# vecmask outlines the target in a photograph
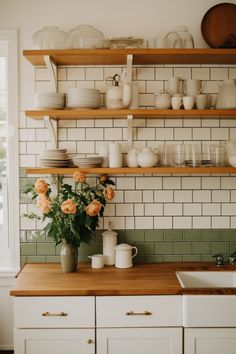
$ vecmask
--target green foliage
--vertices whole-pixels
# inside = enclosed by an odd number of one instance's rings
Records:
[[[39,194],[34,186],[30,186],[26,188],[25,193],[30,195],[32,201],[36,200],[38,206],[42,213],[40,216],[32,213],[25,216],[31,219],[35,218],[49,221],[44,228],[46,235],[53,238],[57,244],[61,243],[63,239],[69,244],[79,247],[81,242],[89,243],[93,233],[99,225],[99,217],[103,216],[105,206],[107,201],[104,192],[110,185],[114,185],[114,182],[106,176],[94,186],[91,186],[86,182],[86,176],[82,175],[85,179],[85,180],[81,182],[76,179],[74,187],[68,184],[63,184],[63,177],[59,177],[58,182],[58,192],[55,198],[51,197],[52,191],[48,184],[48,190],[43,193]],[[68,200],[70,205],[72,204],[75,208],[71,213],[65,211],[62,205],[64,201],[68,204]],[[90,207],[94,208],[95,212],[91,213],[88,209]],[[49,208],[45,210],[45,203],[49,203]],[[93,205],[93,202],[98,203],[99,207]]]

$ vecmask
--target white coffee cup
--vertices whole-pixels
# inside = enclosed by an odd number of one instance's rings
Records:
[[[91,263],[91,267],[95,269],[100,269],[104,267],[104,256],[101,254],[95,254],[91,256],[88,256],[88,258],[90,258],[92,262]]]
[[[165,37],[157,37],[153,39],[153,47],[156,48],[169,48],[169,42],[167,38]]]
[[[195,96],[184,96],[183,99],[183,103],[184,109],[189,110],[193,109],[195,102]]]
[[[206,94],[200,94],[196,96],[196,105],[197,109],[206,109],[208,104],[208,95]]]
[[[180,88],[181,85],[180,84],[182,80],[178,77],[173,76],[168,79],[167,86],[167,91],[172,95],[173,95],[180,92],[181,91]]]
[[[171,105],[173,110],[179,110],[181,108],[183,101],[182,102],[182,97],[175,96],[171,98]]]

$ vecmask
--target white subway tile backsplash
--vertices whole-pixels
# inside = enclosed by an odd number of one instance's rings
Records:
[[[164,215],[166,216],[183,215],[183,207],[181,203],[165,203],[164,206]]]
[[[122,229],[153,229],[165,229],[236,228],[236,179],[234,175],[171,175],[149,175],[139,175],[115,176],[115,196],[111,203],[107,203],[104,220],[100,220],[99,228],[107,228],[110,220],[113,224],[113,228]],[[236,119],[230,119],[226,117],[202,118],[194,116],[187,118],[175,116],[168,118],[161,116],[154,119],[133,119],[133,147],[140,149],[146,146],[158,148],[160,144],[180,142],[187,143],[194,141],[220,144],[229,139],[236,139]],[[202,80],[203,91],[215,95],[219,90],[217,81],[236,77],[236,68],[223,65],[191,65],[160,65],[151,67],[133,67],[133,80],[138,80],[140,104],[141,108],[154,107],[154,94],[167,87],[167,80],[172,76],[177,76],[183,79],[196,78]],[[119,141],[122,146],[123,158],[128,150],[127,139],[127,119],[112,119],[112,111],[109,119],[88,119],[58,120],[59,147],[67,149],[69,153],[76,153],[82,156],[91,155],[98,153],[100,143],[104,142]],[[74,67],[58,67],[58,86],[59,92],[66,92],[71,87],[94,87],[99,89],[101,93],[101,104],[105,105],[106,91],[105,78],[122,72],[124,68],[106,66],[88,67],[74,66]],[[53,148],[47,127],[44,121],[25,118],[24,113],[20,112],[19,122],[20,154],[20,167],[35,167],[38,162],[39,150],[46,148]],[[35,68],[36,83],[35,88],[36,92],[44,92],[52,90],[47,68]],[[22,220],[22,229],[35,229],[32,225],[27,226]]]
[[[162,178],[160,177],[137,177],[136,180],[136,188],[137,190],[142,189],[152,189],[150,190],[161,189],[162,187]]]
[[[220,215],[221,211],[221,205],[217,203],[204,203],[202,206],[202,215],[210,215],[208,216],[216,215]]]
[[[154,217],[154,229],[172,229],[173,225],[172,217],[170,216],[164,216],[162,217]]]
[[[157,215],[163,216],[163,205],[159,203],[146,203],[144,209],[145,216],[159,216]]]
[[[163,180],[163,189],[168,189],[166,190],[171,189],[169,190],[181,189],[181,178],[179,177],[164,177]]]
[[[133,208],[133,204],[116,204],[116,216],[133,216],[134,214]]]
[[[134,215],[137,216],[143,216],[144,214],[144,204],[138,203],[139,204],[135,203],[134,206]]]
[[[133,190],[134,191],[129,191],[125,190],[125,203],[138,203],[142,202],[142,193],[141,191],[137,191]]]
[[[154,191],[152,190],[143,190],[143,202],[146,203],[152,203],[154,200]]]
[[[222,216],[216,216],[218,217],[213,216],[212,219],[212,228],[215,229],[226,229],[230,228],[230,217]]]
[[[145,229],[153,229],[153,217],[147,217],[149,216],[141,217],[137,216],[136,218],[135,216],[135,229],[142,229],[143,227],[143,225],[145,225]]]
[[[74,141],[80,140],[78,141],[82,140],[85,140],[85,128],[68,128],[68,139],[71,140],[76,140]],[[92,139],[87,139],[90,140],[94,140]]]
[[[236,203],[222,203],[222,215],[224,215],[235,216],[236,214]]]
[[[159,203],[173,202],[173,193],[175,193],[171,190],[155,190],[154,193],[154,202],[156,203],[161,202]]]
[[[174,216],[173,219],[173,228],[176,229],[191,229],[192,227],[192,218],[188,216]]]
[[[193,202],[211,202],[211,191],[207,190],[193,190]]]
[[[193,229],[207,229],[211,228],[211,217],[207,216],[193,216],[193,225],[192,223]]]
[[[142,67],[138,67],[137,70],[137,80],[155,80],[155,75],[154,68]]]

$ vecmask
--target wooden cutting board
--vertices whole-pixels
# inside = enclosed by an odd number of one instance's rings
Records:
[[[209,46],[215,48],[223,47],[236,48],[236,4],[230,3],[219,3],[208,10],[204,16],[202,20],[201,27],[201,31],[204,39]]]

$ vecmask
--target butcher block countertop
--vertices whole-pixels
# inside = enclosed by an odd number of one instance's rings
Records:
[[[17,275],[10,294],[13,296],[83,296],[90,295],[97,296],[101,295],[105,296],[128,295],[171,295],[194,294],[218,294],[231,295],[236,294],[236,288],[181,288],[179,283],[175,274],[176,271],[193,270],[236,271],[236,266],[226,265],[222,267],[217,267],[212,263],[168,263],[136,264],[133,268],[125,269],[118,269],[112,266],[106,266],[101,269],[92,269],[89,263],[79,264],[77,272],[71,273],[66,273],[62,272],[60,264],[26,264]]]

